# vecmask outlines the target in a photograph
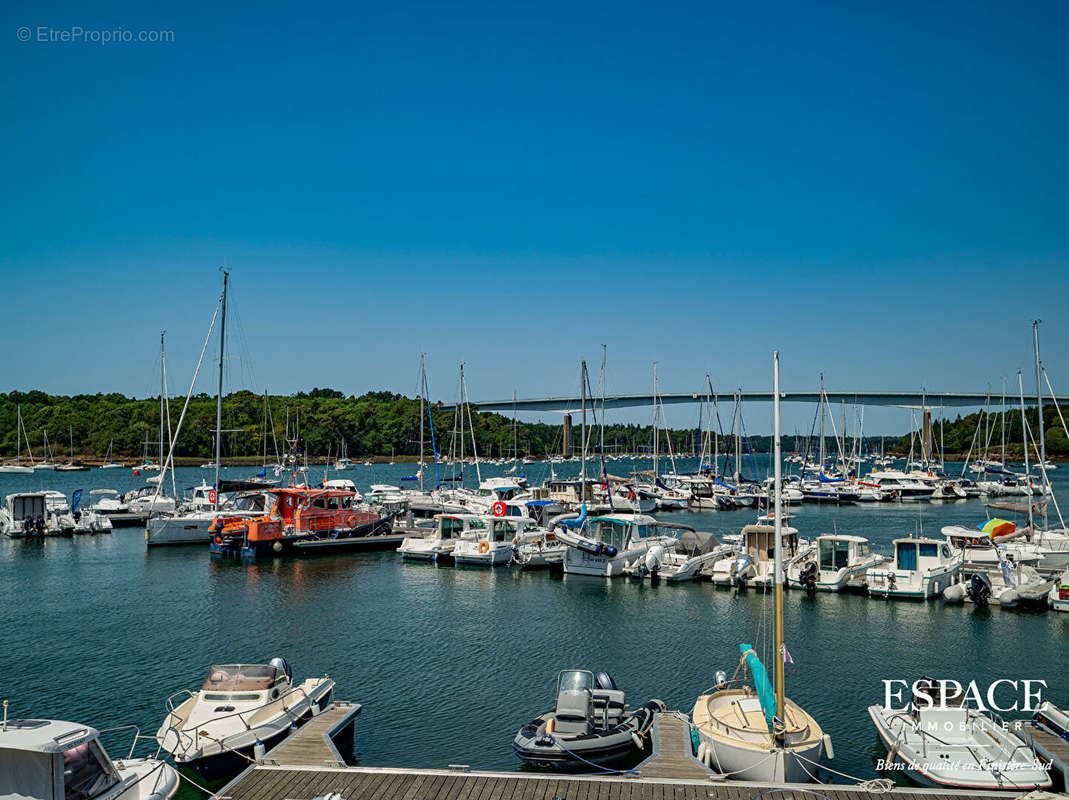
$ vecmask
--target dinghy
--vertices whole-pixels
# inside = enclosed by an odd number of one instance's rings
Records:
[[[300,726],[330,705],[334,682],[327,676],[309,679],[298,685],[293,684],[291,671],[284,658],[276,658],[266,665],[231,664],[211,666],[201,689],[197,693],[184,690],[168,698],[168,713],[156,736],[161,747],[172,754],[176,764],[193,769],[209,778],[233,772],[247,765],[250,758],[262,758],[266,751],[292,734]],[[184,696],[184,700],[176,706],[175,702]]]
[[[550,770],[584,770],[591,767],[632,759],[646,748],[655,714],[667,710],[664,702],[654,699],[634,711],[628,711],[623,692],[608,673],[600,672],[596,676],[588,670],[563,670],[558,675],[555,707],[523,726],[514,738],[513,749],[518,757],[533,767]]]

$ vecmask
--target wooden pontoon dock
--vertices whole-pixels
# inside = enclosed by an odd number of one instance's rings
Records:
[[[691,753],[689,726],[679,714],[659,714],[655,722],[652,754],[634,770],[618,775],[594,776],[544,773],[477,771],[458,764],[449,769],[419,769],[346,766],[337,742],[351,736],[359,706],[338,702],[302,727],[296,734],[267,754],[263,762],[249,767],[214,796],[219,800],[311,800],[331,796],[350,800],[753,800],[759,797],[771,800],[813,800],[814,796],[834,800],[967,800],[1021,797],[1025,792],[984,792],[910,788],[870,791],[863,786],[847,784],[762,784],[725,780],[702,765]]]

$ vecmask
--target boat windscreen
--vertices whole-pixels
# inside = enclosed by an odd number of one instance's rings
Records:
[[[594,683],[593,673],[585,670],[565,670],[560,673],[558,680],[557,693],[559,694],[564,691],[593,691]]]
[[[215,665],[210,668],[202,688],[206,691],[257,691],[270,688],[276,679],[278,670],[274,666],[264,665]]]

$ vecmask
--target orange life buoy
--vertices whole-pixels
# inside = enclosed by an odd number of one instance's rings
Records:
[[[481,554],[486,554],[489,550],[489,543],[485,541],[481,541],[478,546],[478,552]]]
[[[216,535],[214,539],[214,543],[217,545],[221,545],[223,540],[221,536],[217,535]]]
[[[345,522],[348,527],[352,528],[356,526],[356,515],[350,514],[345,518]]]
[[[494,517],[502,517],[506,516],[507,510],[506,504],[502,501],[498,501],[493,504],[492,509],[492,513]]]

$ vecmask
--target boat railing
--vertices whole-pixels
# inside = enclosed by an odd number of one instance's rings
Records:
[[[167,723],[167,731],[174,734],[177,742],[184,743],[186,748],[196,748],[200,737],[206,735],[200,729],[204,726],[237,717],[245,727],[246,732],[253,729],[246,717],[271,706],[282,703],[281,711],[290,719],[291,725],[296,723],[304,713],[295,714],[285,702],[291,696],[301,694],[308,702],[310,708],[315,706],[315,702],[302,685],[298,685],[263,704],[250,708],[211,718],[189,729],[175,729],[175,722],[181,723],[182,719],[172,707],[172,699],[184,693],[193,697],[193,693],[188,690],[183,690],[168,698],[169,712]],[[213,740],[222,747],[226,747],[218,740]]]
[[[132,724],[125,725],[99,730],[100,735],[108,733],[126,730],[134,730],[134,736],[125,759],[132,759],[138,744],[143,740],[156,742],[156,748],[152,756],[153,758],[157,758],[160,752],[161,746],[154,736],[143,735],[140,731],[139,726]]]

